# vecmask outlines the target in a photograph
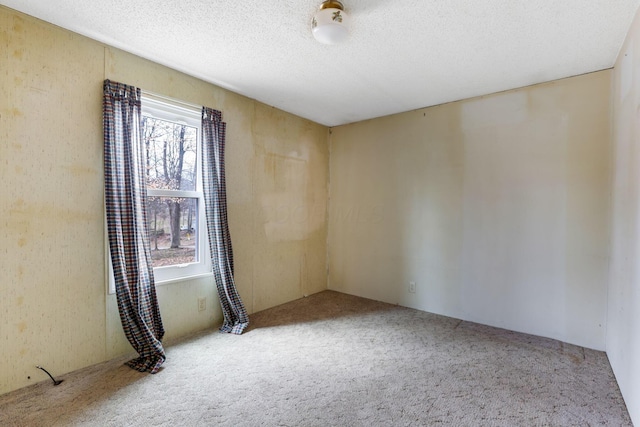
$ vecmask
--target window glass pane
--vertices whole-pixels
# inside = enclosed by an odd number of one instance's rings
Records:
[[[197,218],[198,198],[175,198],[148,196],[148,221],[149,237],[153,267],[159,267],[197,262],[197,235],[198,229]]]
[[[143,120],[144,140],[147,160],[147,186],[151,189],[181,190],[192,191],[196,189],[196,166],[197,128],[182,124],[159,119],[144,115]]]

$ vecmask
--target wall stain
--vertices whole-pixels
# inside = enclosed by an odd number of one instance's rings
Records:
[[[18,236],[24,236],[29,235],[32,231],[32,225],[30,221],[17,221],[13,222],[6,222],[11,225],[8,227],[8,231]]]
[[[56,223],[75,223],[84,221],[91,222],[101,218],[101,215],[91,212],[85,212],[62,208],[45,204],[25,204],[23,199],[18,199],[9,210],[9,216],[7,224],[11,226],[15,232],[21,232],[25,226],[28,233],[31,222],[47,218],[55,218]]]
[[[16,304],[18,307],[23,305],[24,303],[24,298],[25,297],[21,296],[17,298],[17,302]]]
[[[63,166],[62,168],[69,171],[73,176],[78,177],[89,175],[94,175],[98,172],[94,169],[89,167],[78,165],[73,165],[69,166]]]
[[[293,183],[305,178],[304,173],[307,163],[304,159],[269,152],[264,155],[264,164],[263,169],[267,177],[271,179],[273,189],[278,190],[286,190],[292,188]]]
[[[30,86],[29,89],[30,90],[37,93],[42,94],[48,94],[49,92],[49,90],[33,86]]]
[[[24,333],[24,332],[27,328],[27,323],[25,322],[20,322],[20,323],[16,325],[19,333]]]
[[[23,51],[21,50],[15,50],[13,53],[13,57],[18,59],[22,59],[23,55]]]
[[[15,117],[21,117],[25,115],[19,109],[15,108],[14,108],[9,112]]]
[[[274,178],[276,177],[277,172],[276,163],[277,155],[271,154],[270,153],[264,157],[264,170],[266,174]]]
[[[17,16],[14,16],[14,24],[12,28],[13,31],[17,33],[19,33],[23,32],[23,28],[24,20],[21,18]]]
[[[17,242],[19,247],[24,247],[26,245],[27,241],[27,239],[23,237],[18,240],[18,242]]]

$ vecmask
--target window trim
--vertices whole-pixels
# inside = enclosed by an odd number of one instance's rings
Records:
[[[143,116],[149,116],[159,119],[187,125],[197,129],[197,142],[198,151],[196,157],[196,191],[152,189],[146,191],[154,196],[165,197],[178,197],[198,198],[198,211],[197,215],[198,227],[198,245],[196,249],[198,257],[198,262],[170,266],[154,267],[154,281],[157,286],[182,282],[213,276],[205,213],[204,195],[202,189],[202,162],[200,158],[202,151],[202,128],[201,123],[202,107],[148,92],[142,91],[141,101],[142,105],[141,112]],[[115,283],[105,219],[105,241],[108,276],[108,294],[115,294]]]

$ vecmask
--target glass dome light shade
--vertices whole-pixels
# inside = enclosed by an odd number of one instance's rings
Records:
[[[337,44],[343,42],[348,37],[349,33],[348,27],[349,19],[348,15],[341,9],[331,7],[323,8],[316,13],[312,22],[312,32],[315,39],[324,44]]]

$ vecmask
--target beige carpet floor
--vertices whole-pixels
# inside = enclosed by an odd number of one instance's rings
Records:
[[[0,426],[432,426],[628,426],[632,425],[605,354],[552,340],[512,332],[328,291],[252,315],[250,328],[240,337],[207,330],[167,347],[167,362],[157,375],[142,374],[123,366],[123,358],[59,376],[64,382],[56,387],[49,380],[0,396]]]

